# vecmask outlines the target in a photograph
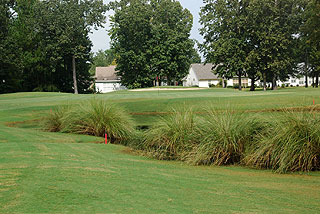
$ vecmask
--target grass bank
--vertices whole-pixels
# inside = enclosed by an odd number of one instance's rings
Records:
[[[0,212],[5,213],[66,213],[92,212],[103,213],[307,213],[320,213],[320,172],[298,173],[282,175],[275,174],[268,170],[256,170],[235,166],[214,167],[202,166],[195,167],[172,161],[159,161],[135,155],[126,146],[97,144],[102,138],[75,134],[43,132],[37,120],[48,114],[50,110],[61,105],[75,105],[95,97],[121,106],[131,114],[138,125],[152,126],[160,115],[179,105],[187,105],[199,112],[204,105],[213,105],[223,110],[229,105],[235,105],[241,110],[266,115],[270,114],[269,110],[285,107],[302,107],[312,105],[313,100],[320,101],[318,90],[300,88],[280,90],[276,92],[241,92],[219,89],[195,91],[145,92],[120,92],[98,95],[76,95],[57,93],[21,93],[0,95]]]

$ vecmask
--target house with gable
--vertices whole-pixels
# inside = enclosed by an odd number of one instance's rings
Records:
[[[195,86],[208,88],[212,85],[217,85],[222,82],[222,78],[214,74],[215,65],[211,63],[205,64],[191,64],[188,75],[182,79],[183,83],[183,86],[190,87]],[[283,85],[288,87],[289,86],[305,86],[306,80],[304,75],[299,75],[296,77],[290,76],[284,81],[277,80],[278,87]],[[226,86],[235,86],[239,84],[238,76],[237,78],[236,76],[228,80],[224,79],[227,83]],[[241,83],[243,87],[251,87],[251,80],[247,77],[241,77]],[[310,86],[317,81],[316,78],[308,77],[308,85]],[[263,83],[261,80],[256,80],[255,84],[261,87]],[[273,83],[267,82],[268,88]],[[300,71],[299,73],[303,73],[303,71],[300,67]]]
[[[127,88],[121,85],[121,80],[120,76],[117,75],[117,71],[115,69],[116,66],[109,66],[107,67],[96,67],[95,82],[95,90],[98,92],[103,93],[114,92],[112,91],[123,90]]]
[[[183,83],[183,86],[189,87],[194,86],[210,88],[210,85],[218,85],[222,80],[222,78],[212,72],[215,66],[211,63],[206,63],[208,64],[191,64],[188,75],[184,78],[182,79]],[[231,79],[232,80],[227,80],[227,85],[233,86],[233,80]]]

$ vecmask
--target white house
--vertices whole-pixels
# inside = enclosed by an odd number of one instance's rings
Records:
[[[207,88],[211,85],[209,84],[216,85],[220,83],[218,82],[222,82],[222,78],[214,74],[213,71],[215,68],[214,64],[209,63],[205,64],[192,64],[190,67],[188,75],[184,78],[182,79],[183,83],[183,86],[187,86],[188,87],[192,86],[207,87]],[[300,77],[294,77],[290,76],[287,80],[283,82],[279,80],[277,81],[277,85],[280,86],[283,84],[286,86],[305,86],[305,78],[304,76]],[[238,84],[238,79],[239,78],[235,77],[228,80],[225,79],[226,83],[227,82],[226,86],[233,86]],[[250,79],[246,77],[242,77],[242,86],[245,87],[250,87],[251,85],[251,79]],[[261,86],[262,86],[263,82],[259,80],[254,83]],[[312,78],[308,78],[308,85],[311,86],[312,82]],[[271,82],[266,84],[271,85]]]
[[[104,93],[112,92],[113,91],[126,89],[125,87],[121,85],[120,78],[121,77],[117,76],[115,69],[116,66],[110,66],[106,67],[96,67],[95,82],[95,88],[97,92]]]
[[[188,87],[192,86],[207,87],[207,89],[211,85],[217,85],[222,82],[222,78],[212,72],[215,68],[215,67],[212,63],[209,63],[205,64],[191,64],[188,75],[182,80],[183,82],[183,86],[187,86]],[[238,78],[234,77],[236,78],[226,79],[225,78],[226,84],[226,86],[233,86],[234,84],[238,84]],[[243,76],[242,81],[242,86],[246,87],[251,85],[251,80]]]
[[[213,74],[212,70],[214,66],[210,63],[206,63],[208,64],[191,64],[188,75],[184,78],[183,79],[183,86],[188,86],[186,87],[195,86],[204,87],[208,87],[211,85],[209,84],[217,85],[221,79],[217,75]]]
[[[286,86],[305,86],[305,76],[299,77],[295,77],[289,76],[289,80],[288,78],[287,80],[282,82],[283,81],[278,80],[277,83],[278,86],[281,86],[283,84]],[[308,85],[311,86],[313,82],[312,79],[313,78],[308,77]]]

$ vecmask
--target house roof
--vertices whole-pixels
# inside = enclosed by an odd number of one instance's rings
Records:
[[[217,75],[213,74],[213,70],[214,66],[212,63],[208,63],[206,64],[191,64],[191,67],[195,73],[196,77],[197,75],[198,80],[206,80],[219,79],[219,77]]]
[[[119,81],[121,77],[116,74],[118,72],[115,69],[116,66],[110,66],[106,67],[96,67],[96,72],[95,77],[96,81],[102,82]]]

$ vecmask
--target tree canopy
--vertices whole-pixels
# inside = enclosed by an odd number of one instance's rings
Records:
[[[252,81],[252,86],[251,90],[254,90],[254,82],[259,79],[263,80],[264,89],[266,90],[266,82],[272,82],[272,88],[277,89],[276,81],[286,79],[289,75],[294,76],[297,69],[296,68],[299,63],[304,63],[307,68],[309,63],[313,62],[313,70],[317,70],[316,62],[319,62],[318,58],[319,30],[319,0],[313,0],[309,2],[304,0],[238,0],[234,1],[222,0],[204,0],[205,5],[202,7],[200,15],[201,17],[200,21],[203,26],[200,31],[204,37],[204,41],[201,45],[201,50],[204,54],[206,61],[217,65],[216,71],[221,77],[230,78],[239,77],[240,89],[241,91],[241,76],[249,77]],[[309,75],[309,69],[306,69],[305,75]]]
[[[217,65],[217,71],[221,77],[230,78],[237,76],[239,77],[239,88],[241,91],[241,77],[244,76],[244,65],[246,56],[248,52],[247,35],[245,27],[247,24],[247,13],[248,1],[207,0],[205,0],[206,5],[201,10],[201,14],[200,23],[204,26],[200,31],[204,38],[204,42],[201,47],[207,62],[211,62]]]
[[[115,13],[111,20],[111,28],[109,32],[111,37],[111,44],[117,56],[116,61],[118,73],[122,76],[122,83],[130,88],[145,87],[152,86],[154,81],[157,77],[166,78],[169,84],[174,80],[179,81],[187,74],[193,52],[194,42],[189,38],[193,20],[191,13],[186,9],[184,9],[178,1],[172,0],[122,0],[110,2],[109,6]]]
[[[5,65],[5,61],[1,60],[0,76],[1,80],[0,93],[19,91],[51,91],[78,92],[76,91],[85,92],[88,88],[90,84],[89,63],[91,59],[90,54],[92,44],[88,36],[93,27],[99,27],[105,20],[104,13],[106,9],[102,0],[96,0],[92,1],[86,0],[18,0],[14,1],[7,1],[6,8],[0,8],[5,12],[7,19],[3,19],[3,27],[8,26],[6,38],[1,38],[1,44],[6,43],[5,50],[9,64]],[[7,77],[11,80],[7,82]]]
[[[108,49],[104,51],[102,50],[98,50],[98,52],[93,56],[92,63],[90,70],[90,74],[93,75],[95,74],[95,68],[98,67],[103,67],[111,65],[116,65],[115,60],[116,57],[113,49]]]

